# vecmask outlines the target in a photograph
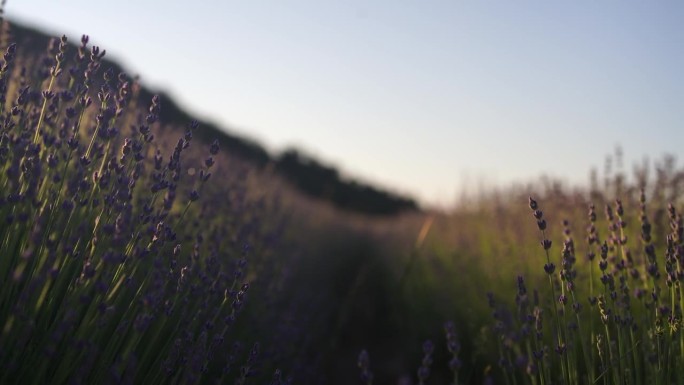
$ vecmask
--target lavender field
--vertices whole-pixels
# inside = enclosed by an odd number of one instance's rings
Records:
[[[164,98],[149,93],[140,82],[106,60],[105,48],[93,46],[86,35],[74,42],[65,37],[42,40],[3,20],[0,43],[4,55],[0,63],[0,384],[678,384],[684,377],[683,289],[684,271],[684,173],[673,157],[654,154],[655,164],[624,172],[619,153],[611,158],[616,166],[580,189],[552,179],[486,193],[447,212],[415,208],[409,201],[398,199],[399,213],[381,216],[355,212],[306,195],[273,167],[258,166],[246,155],[225,150],[231,142],[195,121],[171,119]]]

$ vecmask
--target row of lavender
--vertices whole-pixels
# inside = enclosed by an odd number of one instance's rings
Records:
[[[653,186],[638,175],[634,186],[626,186],[622,177],[616,178],[616,188],[592,192],[592,198],[603,205],[603,215],[599,215],[594,205],[589,203],[582,219],[572,207],[588,201],[584,192],[573,197],[565,195],[559,190],[550,191],[545,198],[556,213],[546,214],[534,198],[528,199],[540,241],[540,248],[529,250],[518,242],[530,241],[529,231],[520,231],[518,223],[524,219],[517,208],[513,214],[502,207],[493,210],[492,217],[481,219],[485,226],[496,227],[484,241],[504,245],[491,260],[487,258],[466,267],[471,274],[481,270],[497,273],[489,284],[490,293],[480,293],[490,312],[490,324],[479,331],[488,338],[473,338],[477,332],[464,323],[446,325],[446,341],[436,346],[429,342],[423,346],[424,357],[413,377],[421,384],[428,383],[433,370],[445,380],[444,372],[452,371],[452,384],[480,381],[513,384],[619,384],[675,384],[684,379],[684,326],[682,281],[684,277],[684,220],[677,208],[682,174],[672,172],[671,157],[667,159]],[[373,383],[373,374],[368,351],[363,351],[359,357],[362,383]],[[583,229],[581,246],[577,250],[572,222]],[[463,284],[454,288],[473,285],[459,270],[453,280],[464,280]],[[462,352],[460,343],[464,340],[479,346]],[[512,227],[515,246],[510,246],[504,236]],[[626,199],[612,201],[605,196],[610,190]],[[552,236],[548,229],[558,222],[563,230]],[[439,350],[442,355],[439,365],[433,365],[434,353]],[[646,196],[647,186],[655,199],[649,206]],[[503,282],[496,282],[499,275],[514,275]],[[495,224],[497,220],[502,223],[512,219],[512,226]],[[516,270],[527,272],[514,279]],[[662,208],[662,201],[674,202]],[[472,217],[466,224],[476,225]],[[547,223],[549,215],[555,219]],[[471,297],[469,301],[481,302]]]
[[[103,66],[104,51],[88,45],[88,37],[84,35],[78,48],[72,47],[65,37],[53,40],[44,58],[21,56],[21,46],[8,44],[0,69],[0,304],[0,383],[206,383],[245,382],[260,364],[265,350],[272,358],[278,353],[261,347],[255,334],[247,333],[239,318],[252,283],[278,267],[275,263],[247,273],[246,267],[254,254],[267,255],[283,225],[261,223],[267,202],[248,197],[245,173],[220,154],[218,142],[198,148],[190,148],[197,123],[190,123],[185,131],[176,131],[159,123],[160,99],[155,96],[147,109],[138,107],[139,86],[136,81]],[[272,367],[268,376],[274,384],[286,383],[284,374]],[[222,176],[218,187],[212,187],[212,174]],[[165,141],[174,135],[178,141],[169,145]],[[278,284],[275,274],[268,282]],[[273,322],[267,316],[259,322]]]

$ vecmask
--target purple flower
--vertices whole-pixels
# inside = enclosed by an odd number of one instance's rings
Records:
[[[219,143],[217,139],[216,139],[211,143],[210,150],[210,154],[213,155],[217,155],[219,151]]]

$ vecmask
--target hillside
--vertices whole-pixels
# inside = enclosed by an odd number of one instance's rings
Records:
[[[208,142],[217,138],[222,148],[231,154],[244,160],[259,168],[272,167],[276,173],[302,192],[311,197],[329,202],[342,209],[368,214],[381,215],[391,215],[406,211],[414,211],[419,208],[414,199],[396,194],[371,185],[341,176],[336,168],[305,154],[300,149],[287,149],[278,154],[271,154],[255,141],[230,133],[229,129],[191,116],[168,95],[148,89],[143,85],[139,95],[142,100],[150,100],[154,94],[160,95],[162,102],[159,116],[162,123],[172,125],[182,125],[191,120],[198,120],[199,126],[196,135],[198,139]],[[33,28],[12,22],[10,29],[10,41],[18,43],[23,55],[32,56],[39,60],[47,54],[46,49],[52,37]],[[127,72],[117,63],[110,60],[105,56],[103,60],[103,68],[112,68],[114,73]]]

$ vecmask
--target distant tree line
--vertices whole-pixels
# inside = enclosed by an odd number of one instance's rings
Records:
[[[408,210],[417,210],[415,201],[392,194],[355,181],[347,181],[340,177],[339,173],[335,168],[323,165],[314,159],[304,155],[293,148],[282,153],[276,160],[276,170],[307,194],[311,196],[321,198],[332,202],[340,208],[372,214],[388,215]]]

